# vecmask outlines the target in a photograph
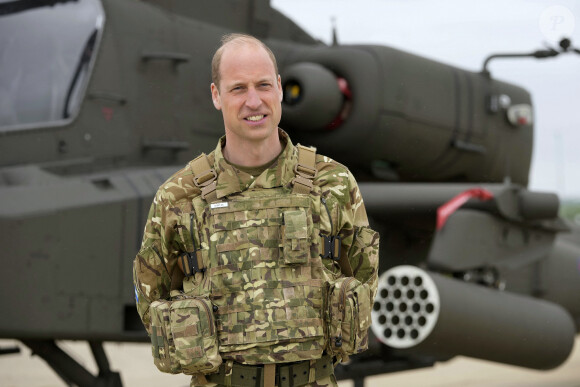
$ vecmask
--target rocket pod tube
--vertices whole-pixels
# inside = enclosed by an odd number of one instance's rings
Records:
[[[573,347],[575,336],[575,328],[572,318],[566,310],[555,303],[487,288],[423,270],[414,266],[397,266],[383,273],[379,280],[378,290],[372,312],[372,328],[376,337],[385,344],[391,347],[425,355],[446,356],[460,355],[536,369],[549,369],[557,367],[567,359]]]

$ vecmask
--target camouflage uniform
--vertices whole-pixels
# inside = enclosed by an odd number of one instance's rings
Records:
[[[378,263],[378,234],[369,228],[365,209],[355,179],[347,168],[325,156],[316,155],[317,174],[313,182],[313,190],[307,195],[291,194],[298,152],[284,131],[280,130],[280,138],[284,149],[274,163],[258,176],[252,176],[235,168],[226,161],[222,153],[225,137],[220,140],[215,150],[207,156],[217,175],[216,201],[211,206],[200,197],[201,191],[193,182],[193,172],[189,165],[176,173],[161,186],[154,199],[145,229],[143,243],[134,263],[134,279],[138,311],[147,330],[151,335],[149,305],[157,299],[170,299],[170,290],[182,287],[187,296],[208,296],[215,306],[219,339],[219,350],[224,362],[232,360],[244,364],[288,363],[320,358],[326,349],[328,332],[324,322],[324,296],[327,284],[343,276],[337,260],[320,257],[321,245],[318,235],[336,235],[340,237],[341,253],[350,263],[355,278],[362,282],[370,295],[371,305],[376,292]],[[200,252],[206,271],[184,279],[177,265],[177,258],[185,251]],[[308,385],[336,385],[332,375],[314,383]],[[194,376],[191,385],[199,385],[200,381]]]

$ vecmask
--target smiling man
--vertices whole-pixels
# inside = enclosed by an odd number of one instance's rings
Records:
[[[248,35],[233,34],[225,36],[213,59],[211,93],[214,106],[222,113],[225,133],[212,153],[200,155],[161,186],[152,204],[141,248],[134,262],[134,281],[138,311],[151,338],[154,362],[162,372],[192,374],[191,386],[335,386],[334,365],[367,348],[371,306],[376,291],[379,235],[369,228],[364,205],[354,177],[346,167],[317,153],[314,148],[292,144],[287,134],[278,127],[281,117],[282,87],[274,55],[262,42]]]
[[[256,166],[272,160],[281,152],[282,148],[278,133],[278,127],[281,117],[281,107],[282,95],[281,80],[274,62],[274,57],[266,46],[248,37],[235,35],[229,35],[214,56],[212,64],[212,81],[211,89],[214,106],[222,111],[225,129],[226,140],[223,152],[228,161],[243,166]]]

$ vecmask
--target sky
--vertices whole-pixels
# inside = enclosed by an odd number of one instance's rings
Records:
[[[286,15],[318,40],[331,44],[332,26],[336,25],[339,44],[379,44],[400,49],[470,71],[479,72],[485,59],[491,53],[525,53],[550,47],[558,48],[558,43],[563,36],[571,39],[573,46],[580,49],[580,0],[558,1],[535,0],[295,0],[271,0],[271,5]],[[569,53],[541,60],[531,58],[513,59],[497,59],[489,63],[489,70],[494,78],[521,86],[531,93],[534,106],[535,140],[529,188],[538,191],[557,192],[564,199],[580,199],[580,54]]]

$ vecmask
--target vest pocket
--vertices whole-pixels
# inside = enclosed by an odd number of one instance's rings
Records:
[[[379,233],[366,226],[354,229],[356,237],[352,246],[348,254],[348,258],[352,267],[354,276],[364,282],[366,282],[374,276],[376,278],[378,266],[379,252],[379,242],[380,238]]]
[[[329,285],[328,296],[328,313],[327,318],[329,337],[328,348],[332,354],[344,357],[362,352],[368,348],[368,329],[370,325],[370,300],[368,287],[364,285],[354,277],[344,277]]]
[[[303,264],[308,262],[310,251],[308,241],[307,217],[305,210],[296,210],[284,211],[283,216],[282,236],[283,252],[283,259],[285,264]]]
[[[152,332],[151,336],[152,352],[155,364],[160,371],[174,374],[179,373],[190,374],[201,373],[210,373],[216,371],[222,361],[218,348],[216,328],[211,302],[206,298],[183,298],[172,301],[162,300],[154,301],[151,305],[151,324]]]

